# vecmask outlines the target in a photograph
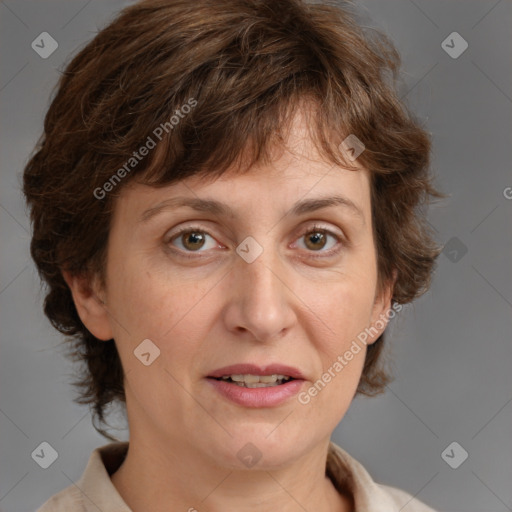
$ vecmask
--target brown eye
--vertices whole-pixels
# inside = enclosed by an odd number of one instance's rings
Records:
[[[201,248],[204,244],[205,240],[205,236],[203,233],[195,232],[189,232],[181,235],[181,240],[184,246],[187,250],[191,250],[193,251]]]
[[[213,237],[203,230],[196,228],[190,228],[190,227],[182,230],[169,239],[168,243],[176,247],[183,252],[188,253],[194,252],[201,253],[211,248],[218,247],[218,245]],[[210,247],[208,247],[208,236],[211,240],[210,243]]]
[[[313,257],[325,257],[332,256],[341,250],[342,243],[342,237],[327,229],[314,226],[314,227],[302,235],[297,243],[299,247],[310,253],[318,253],[318,255],[310,255]]]
[[[316,232],[311,232],[304,236],[306,241],[305,244],[309,249],[313,250],[317,250],[321,249],[325,246],[327,242],[327,238],[324,233],[319,231],[314,231]]]

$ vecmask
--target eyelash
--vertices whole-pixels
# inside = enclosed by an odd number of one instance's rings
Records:
[[[321,233],[325,235],[329,235],[336,239],[338,246],[337,248],[333,248],[327,251],[321,251],[323,255],[317,255],[313,254],[314,251],[308,251],[312,253],[310,257],[314,259],[331,257],[339,253],[343,247],[339,247],[344,241],[341,236],[330,230],[317,225],[314,225],[299,236],[299,240],[307,235],[315,233]],[[205,230],[197,226],[188,226],[183,228],[182,228],[169,239],[166,243],[167,245],[184,234],[187,233],[198,233],[212,236]],[[174,252],[187,259],[197,259],[203,257],[196,255],[199,253],[188,254],[179,249],[175,250],[173,249]]]

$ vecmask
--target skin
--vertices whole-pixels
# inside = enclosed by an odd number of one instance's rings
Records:
[[[291,125],[284,149],[276,150],[272,164],[258,164],[242,175],[230,172],[210,182],[196,177],[159,189],[131,183],[124,187],[116,203],[108,246],[105,289],[97,281],[64,273],[83,323],[100,340],[114,339],[125,371],[126,402],[131,442],[126,460],[111,480],[133,512],[179,510],[218,511],[305,510],[346,512],[353,509],[350,496],[339,494],[324,473],[330,436],[350,406],[362,372],[365,348],[306,406],[293,397],[277,407],[247,408],[230,402],[212,389],[205,377],[214,370],[235,363],[281,363],[298,368],[306,377],[302,390],[308,389],[349,347],[358,334],[378,320],[390,307],[391,285],[378,290],[376,253],[372,232],[369,173],[364,169],[351,171],[322,160],[310,139],[305,118],[298,112]],[[176,196],[208,198],[224,202],[234,210],[233,216],[222,217],[184,207],[164,210],[143,223],[140,215],[160,202]],[[339,204],[300,216],[284,215],[297,200],[341,194],[360,208],[361,216]],[[144,338],[152,340],[160,349],[160,356],[146,367],[132,353]],[[234,251],[249,234],[265,249],[250,265]],[[249,441],[263,454],[259,462],[248,470],[236,454]],[[172,239],[178,227],[198,227],[207,232],[203,246],[191,244],[187,235]],[[340,236],[309,242],[315,224]],[[324,256],[331,248],[340,249],[336,255]],[[373,344],[384,328],[368,341]],[[196,258],[179,257],[180,252]]]

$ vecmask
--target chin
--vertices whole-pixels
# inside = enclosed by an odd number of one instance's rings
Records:
[[[216,461],[222,460],[224,465],[231,468],[254,470],[276,470],[290,463],[300,455],[299,439],[282,430],[287,436],[277,436],[273,438],[276,433],[269,434],[276,425],[269,428],[266,424],[264,428],[257,429],[241,434],[239,429],[238,434],[220,443],[216,450],[209,450],[217,452]]]

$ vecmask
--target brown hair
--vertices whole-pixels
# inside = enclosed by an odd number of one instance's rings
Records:
[[[379,284],[389,282],[397,270],[392,300],[399,305],[409,302],[427,290],[438,249],[427,226],[422,207],[439,194],[433,187],[429,170],[430,138],[398,99],[395,86],[400,62],[395,48],[383,34],[362,29],[348,8],[286,0],[146,0],[126,8],[70,61],[65,69],[44,122],[44,132],[24,172],[24,188],[33,226],[31,253],[47,291],[43,310],[54,326],[73,341],[71,355],[85,364],[77,384],[82,392],[76,401],[93,405],[94,418],[105,424],[105,408],[116,401],[125,402],[122,366],[113,340],[100,342],[83,326],[60,270],[102,276],[111,215],[118,192],[132,180],[160,187],[199,173],[207,179],[221,175],[227,168],[244,160],[246,169],[255,162],[269,160],[270,148],[279,139],[302,100],[309,99],[315,107],[310,126],[317,148],[331,162],[349,165],[339,146],[350,133],[356,135],[366,148],[357,161],[370,171],[373,227],[378,258]],[[372,395],[383,391],[390,378],[380,362],[384,336],[369,347],[357,393]],[[151,138],[159,146],[129,167],[128,161]],[[95,425],[104,436],[113,438]]]

